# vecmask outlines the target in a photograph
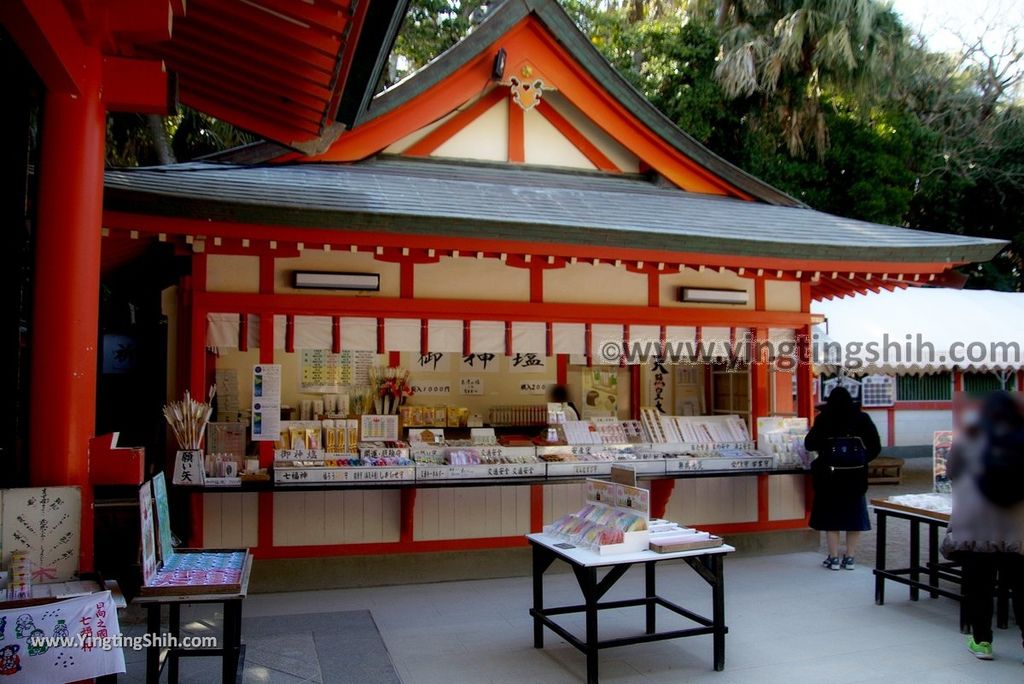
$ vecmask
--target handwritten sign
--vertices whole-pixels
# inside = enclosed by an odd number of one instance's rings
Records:
[[[414,365],[416,370],[430,372],[449,372],[451,363],[451,355],[441,352],[431,352],[419,355]]]
[[[762,458],[727,458],[703,457],[676,459],[665,459],[666,474],[685,472],[723,471],[753,471],[770,470],[774,468],[774,460],[769,454]]]
[[[542,373],[548,370],[547,357],[537,353],[517,353],[508,358],[509,372],[530,373]]]
[[[415,395],[449,395],[452,391],[451,383],[447,382],[433,382],[427,381],[425,382],[412,382],[411,386]]]
[[[203,455],[201,451],[188,451],[182,450],[177,452],[172,480],[173,484],[186,485],[203,485],[205,480],[205,474],[203,460]]]
[[[484,395],[484,386],[483,379],[479,377],[462,377],[460,380],[460,393],[464,395]]]
[[[584,463],[576,463],[568,462],[547,464],[547,474],[552,477],[563,476],[584,476],[609,475],[611,471],[612,462],[607,462]]]
[[[105,675],[126,672],[123,649],[115,646],[121,633],[115,605],[109,591],[104,591],[51,603],[0,611],[0,675],[5,675],[5,681],[19,682],[54,683],[88,680]],[[59,647],[46,641],[55,638],[68,640]]]
[[[467,355],[462,355],[460,368],[463,373],[472,372],[497,372],[499,364],[499,355],[492,353],[472,353]]]
[[[546,394],[551,383],[547,382],[521,382],[519,388],[520,394],[527,395],[544,395]]]
[[[416,465],[416,480],[421,481],[456,479],[473,479],[503,477],[515,478],[520,477],[543,477],[546,472],[545,464],[483,464],[455,466],[432,464]]]
[[[300,468],[274,469],[274,482],[280,484],[304,484],[328,482],[384,482],[407,481],[415,479],[415,467],[355,467],[333,468]]]
[[[34,584],[66,581],[71,579],[78,569],[81,521],[81,493],[77,487],[49,487],[45,488],[22,488],[3,490],[2,495],[3,510],[2,519],[2,547],[5,551],[24,550],[28,553],[32,569],[31,579]]]

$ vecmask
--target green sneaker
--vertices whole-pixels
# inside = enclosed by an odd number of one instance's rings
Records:
[[[983,660],[993,660],[993,650],[990,642],[975,642],[973,636],[967,638],[967,649],[977,658]]]

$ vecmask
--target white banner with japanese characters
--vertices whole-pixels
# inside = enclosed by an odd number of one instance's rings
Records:
[[[115,605],[108,590],[52,603],[0,611],[0,674],[6,682],[60,683],[86,680],[105,675],[125,672],[124,654],[119,642],[120,631]]]

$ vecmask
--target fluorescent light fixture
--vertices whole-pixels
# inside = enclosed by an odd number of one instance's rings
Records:
[[[296,271],[293,274],[293,286],[297,289],[349,290],[370,291],[380,291],[380,275],[372,273],[305,272]]]
[[[748,303],[748,293],[744,290],[720,289],[709,289],[681,287],[679,291],[679,298],[681,302],[745,305]]]

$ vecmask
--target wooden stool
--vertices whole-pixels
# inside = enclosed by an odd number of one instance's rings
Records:
[[[871,484],[900,484],[902,468],[904,464],[904,459],[892,457],[879,457],[868,463],[868,482]]]

